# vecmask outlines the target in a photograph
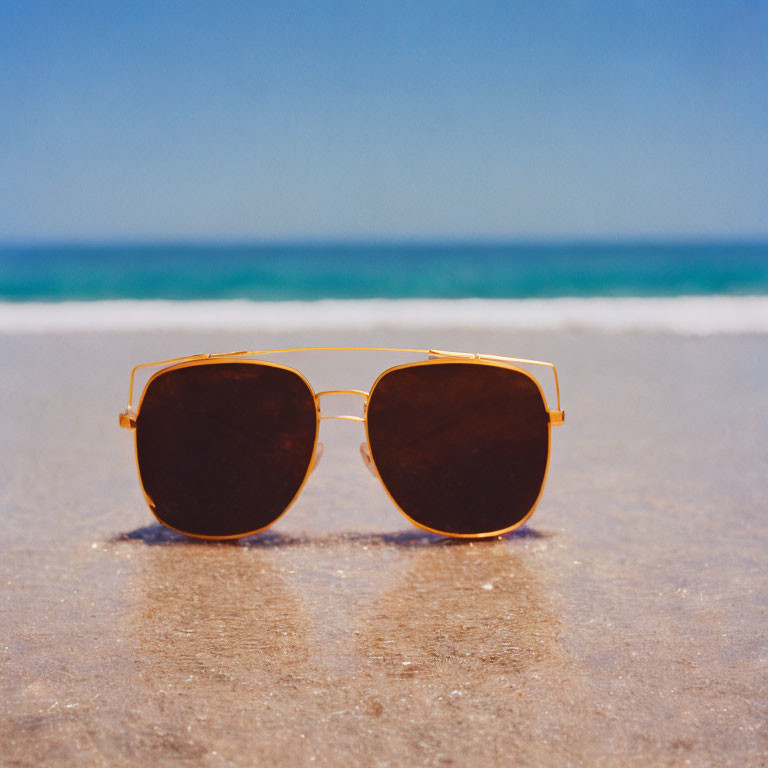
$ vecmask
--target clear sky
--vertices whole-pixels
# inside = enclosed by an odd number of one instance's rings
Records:
[[[638,237],[768,237],[768,4],[760,0],[594,0],[343,2],[148,0],[0,0],[0,239],[483,238]]]

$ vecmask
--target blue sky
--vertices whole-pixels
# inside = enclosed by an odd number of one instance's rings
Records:
[[[0,0],[0,238],[6,240],[403,238],[768,237],[768,5],[760,0],[605,0],[516,2],[378,2],[78,1]]]

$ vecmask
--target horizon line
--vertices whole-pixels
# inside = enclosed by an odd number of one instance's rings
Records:
[[[454,237],[448,236],[420,237],[282,237],[268,238],[246,237],[221,238],[209,237],[184,238],[180,237],[82,238],[0,238],[0,249],[44,249],[58,247],[87,248],[174,247],[210,247],[233,248],[244,247],[263,248],[384,247],[534,247],[629,246],[710,246],[715,245],[768,246],[768,233],[761,234],[731,236],[717,235],[647,235],[524,237]]]

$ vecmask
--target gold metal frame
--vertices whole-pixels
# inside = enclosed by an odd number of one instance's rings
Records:
[[[537,507],[543,493],[548,475],[551,446],[551,427],[564,424],[564,412],[561,408],[559,381],[556,366],[547,362],[485,354],[477,354],[428,349],[373,347],[302,347],[271,350],[245,351],[210,354],[200,354],[141,364],[134,367],[130,374],[128,407],[120,415],[120,427],[134,430],[134,454],[142,492],[153,515],[163,525],[191,537],[216,540],[243,538],[266,529],[281,519],[299,496],[319,460],[318,443],[320,421],[334,419],[362,422],[365,428],[366,443],[368,455],[363,454],[364,461],[399,511],[414,525],[424,530],[449,537],[476,539],[497,536],[519,528],[530,518]],[[192,366],[222,363],[227,362],[262,365],[279,368],[293,372],[304,382],[314,400],[317,419],[312,455],[302,482],[291,500],[278,517],[266,526],[240,534],[224,536],[204,536],[187,532],[169,525],[157,516],[154,503],[144,488],[139,467],[136,434],[136,421],[149,385],[159,376],[174,370]],[[514,370],[530,378],[536,386],[549,416],[547,461],[540,491],[530,510],[523,519],[506,528],[490,532],[463,534],[442,531],[428,527],[411,518],[394,499],[382,479],[371,451],[367,420],[369,399],[382,378],[393,371],[417,366],[446,364],[456,361],[503,368]],[[293,367],[261,359],[242,359],[266,355],[318,351],[390,352],[426,355],[429,359],[400,364],[389,368],[379,374],[368,392],[361,390],[327,390],[315,393],[307,378]],[[344,394],[356,395],[364,398],[364,417],[348,415],[322,416],[320,398],[324,396]],[[520,365],[548,366],[553,372],[557,406],[554,410],[549,410],[545,393],[537,379]],[[157,366],[166,366],[152,375],[145,384],[136,411],[132,406],[136,371]]]

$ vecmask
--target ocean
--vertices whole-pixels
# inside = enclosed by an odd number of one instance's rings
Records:
[[[576,243],[216,244],[0,245],[0,332],[253,327],[283,329],[309,327],[440,326],[541,328],[586,327],[616,330],[645,329],[685,333],[768,332],[768,242],[708,243]]]
[[[85,301],[119,299],[158,299],[181,300],[243,299],[265,301],[390,298],[469,298],[508,299],[570,297],[717,295],[768,295],[768,242],[719,244],[636,244],[616,243],[532,244],[406,244],[164,245],[158,244],[86,246],[62,245],[0,247],[0,301]]]

